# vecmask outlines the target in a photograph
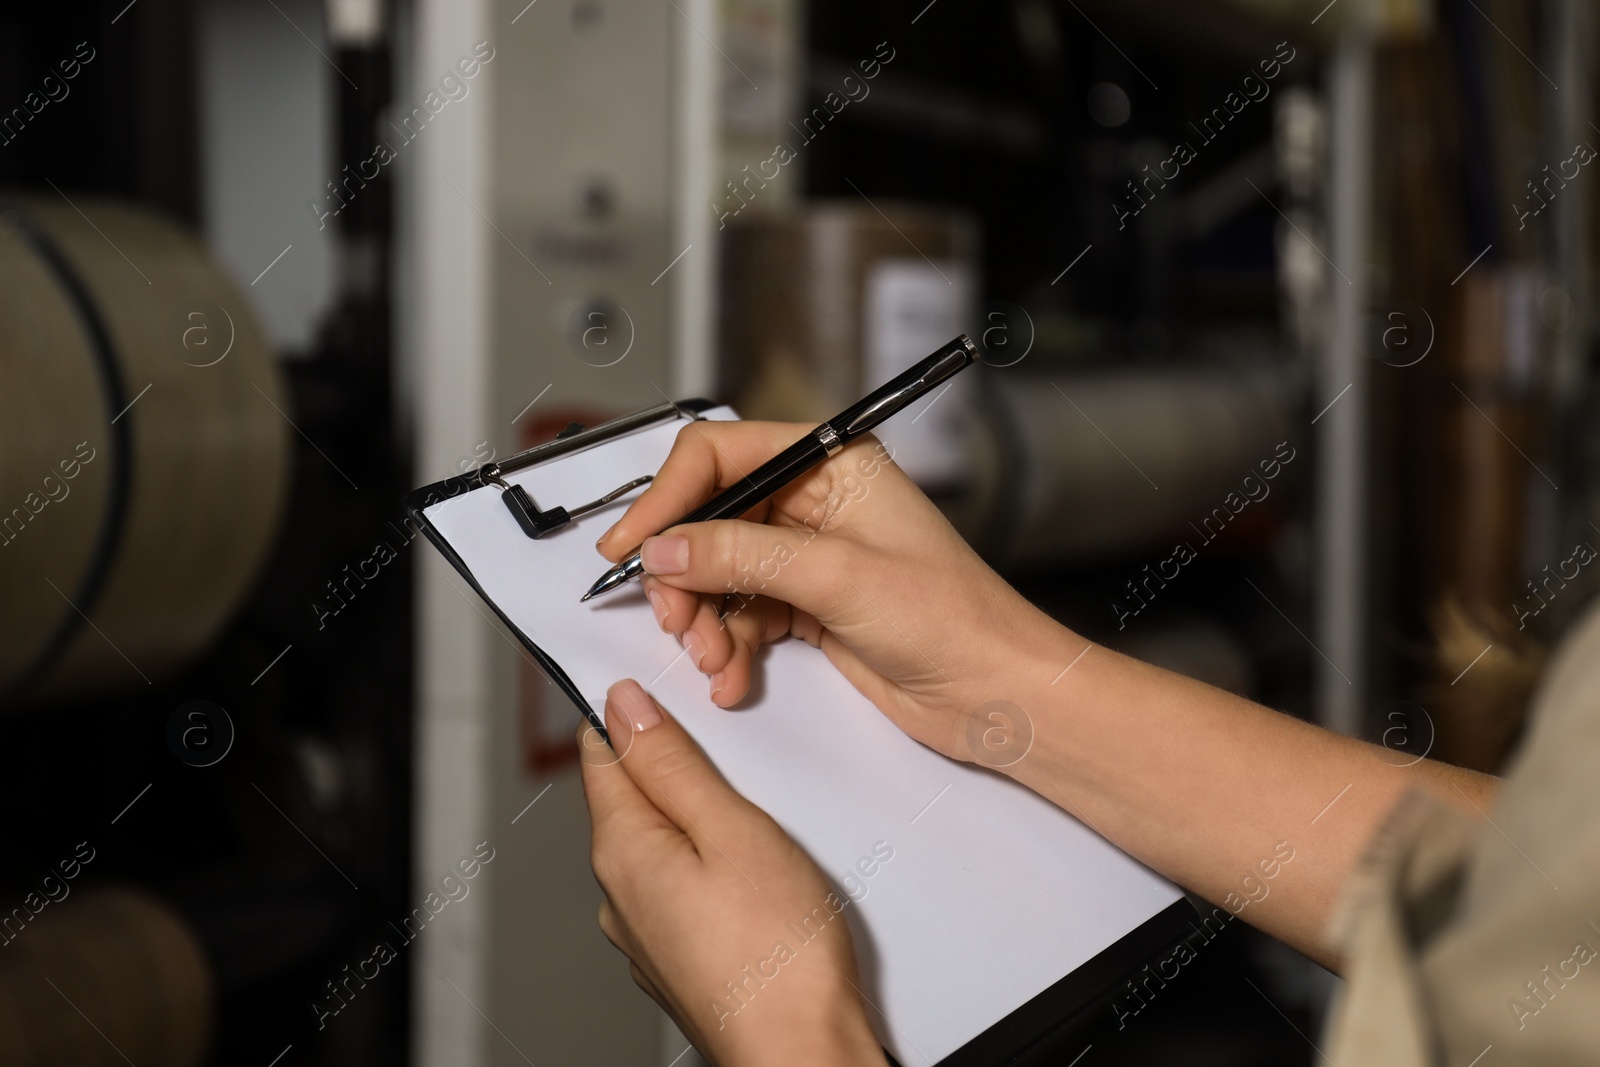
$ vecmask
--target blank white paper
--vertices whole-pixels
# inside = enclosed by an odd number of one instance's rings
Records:
[[[878,1037],[905,1067],[930,1067],[1175,901],[1180,893],[1052,804],[994,772],[948,759],[907,738],[848,684],[819,651],[793,638],[779,642],[758,659],[756,695],[732,712],[711,704],[707,683],[672,636],[661,632],[638,585],[581,605],[578,598],[607,566],[593,543],[627,506],[620,501],[536,542],[521,531],[494,488],[484,488],[434,504],[424,512],[498,608],[561,666],[597,712],[611,683],[634,677],[678,718],[734,787],[776,819],[831,877],[844,900],[847,873],[859,899],[846,906]],[[544,508],[580,505],[660,466],[683,422],[677,420],[508,476]],[[894,852],[868,880],[855,867],[880,841]],[[719,407],[708,418],[735,419],[731,410]],[[786,929],[776,929],[773,942],[794,940]],[[717,1019],[708,1001],[702,1025]]]

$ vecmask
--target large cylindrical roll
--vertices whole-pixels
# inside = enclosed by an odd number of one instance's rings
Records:
[[[193,237],[148,212],[105,200],[0,196],[0,604],[0,705],[144,685],[175,669],[208,644],[243,598],[274,536],[288,478],[288,402],[261,330],[240,291],[215,267]]]
[[[116,1067],[127,1062],[146,1067],[194,1067],[203,1060],[210,1039],[216,997],[211,970],[199,940],[181,917],[167,905],[133,887],[117,886],[71,890],[71,882],[52,875],[59,899],[30,893],[31,908],[18,907],[5,915],[4,952],[0,954],[0,1062],[18,1067],[47,1067],[69,1063],[81,1067]]]
[[[1281,470],[1283,457],[1275,448],[1288,434],[1288,414],[1294,393],[1290,377],[1272,368],[1180,369],[1045,374],[1019,366],[991,375],[969,447],[974,464],[971,492],[954,517],[965,534],[994,558],[1015,566],[1048,566],[1105,554],[1166,545],[1173,535],[1205,540],[1190,524],[1205,522],[1232,494],[1272,492],[1280,483],[1261,484],[1260,464]]]

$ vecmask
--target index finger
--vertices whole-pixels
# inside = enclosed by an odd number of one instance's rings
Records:
[[[684,425],[654,480],[596,545],[603,556],[615,563],[645,540],[672,525],[719,491],[732,485],[814,428],[808,425],[766,422],[700,420]],[[764,519],[771,505],[765,501],[747,516],[758,522]]]

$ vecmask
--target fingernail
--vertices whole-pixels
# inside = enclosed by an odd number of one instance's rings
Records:
[[[641,561],[645,572],[661,575],[679,575],[686,572],[688,564],[688,540],[679,534],[647,538],[641,547]]]
[[[711,678],[710,698],[715,702],[717,694],[725,688],[725,672],[719,672]]]
[[[642,732],[659,724],[662,720],[661,711],[656,703],[637,682],[631,679],[626,679],[613,685],[608,692],[608,706],[622,717],[634,732]]]
[[[616,527],[616,524],[614,524],[604,532],[596,542],[596,548],[598,549],[609,538]]]
[[[651,589],[646,594],[659,627],[665,630],[668,612],[668,608],[663,595],[659,590]]]
[[[692,631],[687,631],[682,635],[681,643],[690,656],[692,661],[698,669],[706,653],[703,639],[696,633]]]

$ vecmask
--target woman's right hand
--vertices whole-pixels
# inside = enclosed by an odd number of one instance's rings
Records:
[[[752,651],[790,631],[820,648],[847,679],[906,733],[943,754],[1000,768],[1163,875],[1234,913],[1285,844],[1295,849],[1295,863],[1245,913],[1246,920],[1331,966],[1338,960],[1323,938],[1332,910],[1362,851],[1407,788],[1425,786],[1478,817],[1494,803],[1494,780],[1424,759],[1396,767],[1391,753],[1105,649],[1083,656],[1089,644],[1032,607],[978,558],[931,503],[870,439],[857,441],[741,519],[692,524],[649,537],[799,438],[810,426],[702,420],[684,428],[655,481],[600,543],[601,554],[615,562],[645,540],[646,588],[664,628],[680,636],[726,708],[748,693]],[[1028,737],[1008,736],[988,702],[1004,700],[1023,710]],[[759,594],[747,603],[730,597],[725,621],[716,611],[729,592]]]
[[[654,481],[598,543],[600,554],[614,563],[642,543],[646,591],[661,628],[676,635],[709,681],[713,702],[731,708],[750,690],[753,653],[789,632],[818,647],[853,685],[907,734],[947,756],[973,759],[968,726],[980,706],[999,699],[1024,705],[1087,645],[1023,599],[979,558],[932,503],[893,462],[875,437],[860,438],[741,518],[664,528],[813,429],[802,424],[698,421],[684,427]]]

